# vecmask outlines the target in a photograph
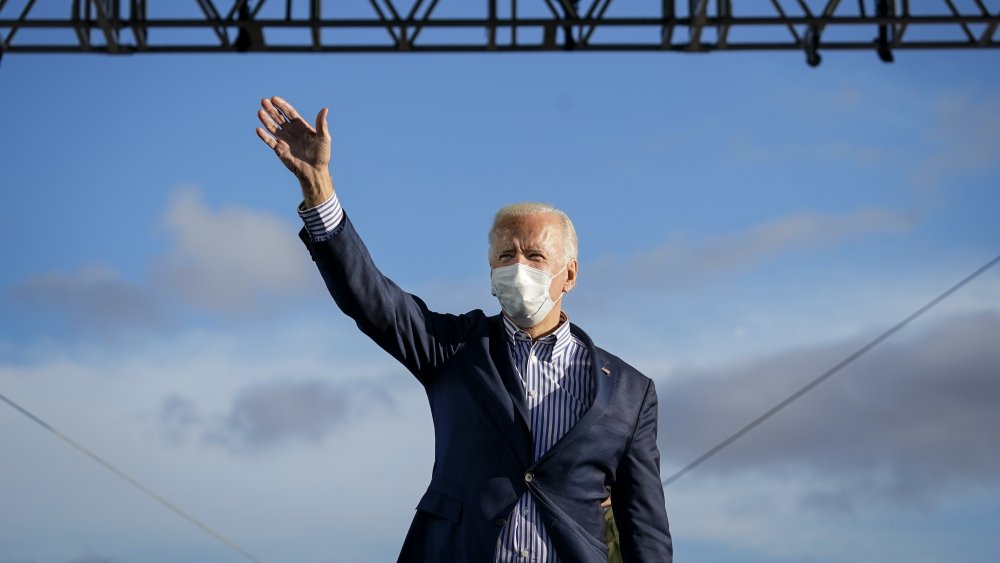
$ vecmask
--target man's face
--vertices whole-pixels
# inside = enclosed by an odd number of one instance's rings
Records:
[[[552,214],[532,214],[534,215],[507,217],[498,224],[495,231],[495,241],[490,260],[490,268],[506,267],[518,263],[556,275],[550,287],[550,295],[554,301],[561,293],[569,291],[575,283],[577,265],[575,259],[566,264],[565,259],[563,233],[559,218]]]

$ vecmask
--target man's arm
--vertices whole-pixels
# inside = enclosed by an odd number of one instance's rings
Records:
[[[657,399],[654,384],[650,380],[640,411],[634,435],[620,463],[611,497],[615,519],[619,532],[622,556],[625,563],[669,563],[672,559],[672,540],[665,508],[663,488],[659,470],[659,454],[656,442],[657,426]]]
[[[403,291],[377,269],[362,241],[341,208],[329,173],[330,153],[330,135],[326,123],[327,109],[320,110],[314,127],[307,124],[289,103],[278,97],[262,100],[263,109],[257,112],[263,128],[257,128],[257,134],[276,154],[282,162],[299,180],[303,197],[299,210],[306,227],[303,239],[317,264],[331,294],[341,310],[353,319],[362,331],[403,364],[426,385],[437,371],[461,344],[473,321],[470,315],[455,316],[431,312],[421,300]]]

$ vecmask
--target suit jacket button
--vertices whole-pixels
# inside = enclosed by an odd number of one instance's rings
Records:
[[[533,473],[529,472],[527,472],[524,476],[524,481],[527,483],[532,483],[534,478]]]
[[[496,520],[496,524],[498,527],[502,527],[506,525],[507,521],[505,518],[501,517]]]

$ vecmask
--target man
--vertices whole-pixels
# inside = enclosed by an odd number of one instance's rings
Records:
[[[603,502],[610,491],[624,562],[662,563],[672,561],[672,547],[659,472],[659,456],[656,444],[657,402],[653,382],[619,359],[597,347],[562,311],[562,296],[572,290],[577,280],[576,234],[567,215],[543,204],[520,204],[500,210],[489,233],[492,290],[501,303],[502,315],[488,316],[478,309],[458,316],[431,312],[420,299],[404,292],[377,269],[334,192],[329,170],[330,139],[324,107],[311,127],[288,102],[276,97],[262,100],[257,133],[301,183],[303,202],[298,209],[306,225],[300,234],[338,307],[355,321],[360,329],[399,361],[419,380],[428,395],[435,431],[435,462],[430,485],[420,501],[399,557],[399,562],[462,562],[605,563],[608,558]]]

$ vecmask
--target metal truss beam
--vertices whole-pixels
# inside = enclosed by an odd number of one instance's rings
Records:
[[[891,62],[893,51],[908,49],[976,49],[1000,47],[1000,0],[991,5],[985,0],[861,0],[852,3],[835,0],[660,0],[310,0],[180,0],[153,2],[145,0],[79,0],[48,2],[0,0],[0,53],[100,53],[104,54],[249,52],[469,52],[584,51],[804,51],[810,64],[819,64],[819,51],[868,50]]]

